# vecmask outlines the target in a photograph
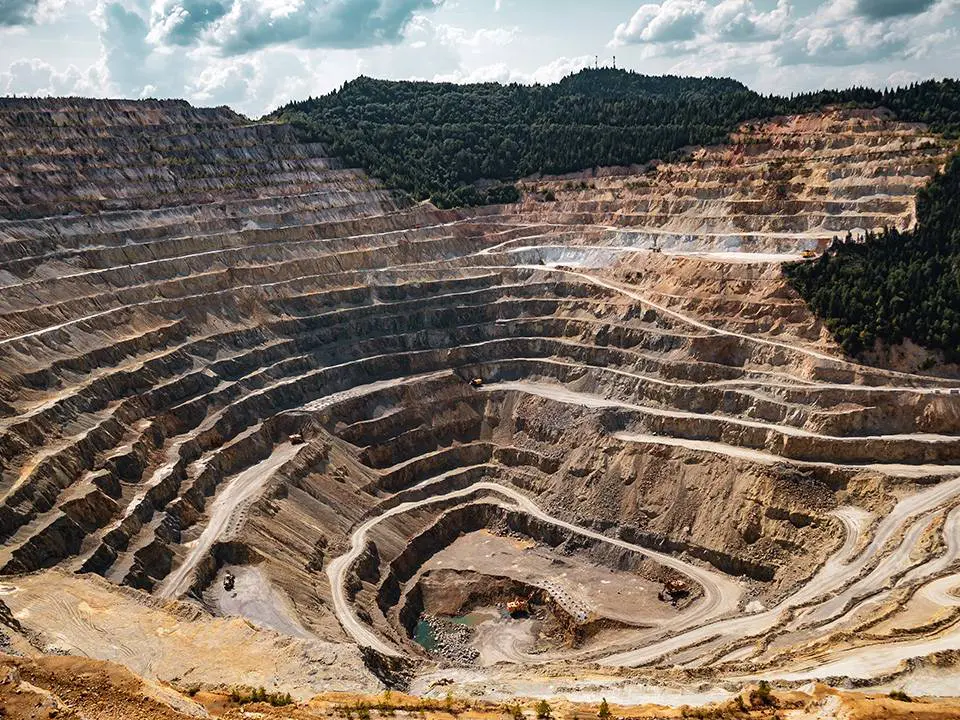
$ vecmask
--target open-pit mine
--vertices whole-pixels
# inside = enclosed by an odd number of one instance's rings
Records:
[[[523,200],[514,205],[443,211],[401,197],[278,123],[254,124],[226,109],[198,109],[178,101],[5,100],[0,108],[0,588],[5,652],[29,656],[68,654],[113,661],[152,681],[199,687],[262,686],[303,699],[325,690],[376,693],[388,685],[426,696],[539,697],[675,704],[719,701],[762,679],[784,689],[817,682],[930,695],[954,694],[960,672],[960,383],[903,366],[871,367],[849,361],[784,278],[782,266],[824,249],[833,236],[915,224],[916,197],[958,145],[878,110],[835,110],[744,125],[724,146],[696,149],[682,162],[521,182]]]

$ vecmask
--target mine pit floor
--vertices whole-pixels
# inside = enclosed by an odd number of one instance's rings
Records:
[[[657,600],[661,585],[634,572],[618,572],[587,561],[582,557],[561,555],[529,540],[500,536],[485,529],[463,536],[435,555],[424,566],[423,570],[468,570],[483,574],[503,576],[541,587],[558,586],[583,602],[598,616],[632,625],[657,625],[677,616],[680,612],[670,603]]]
[[[256,567],[227,565],[223,568],[214,581],[205,595],[205,599],[222,615],[244,618],[259,626],[293,637],[308,639],[313,636],[296,617],[296,613],[289,598]],[[228,591],[224,587],[224,580],[227,573],[234,575],[234,588]]]

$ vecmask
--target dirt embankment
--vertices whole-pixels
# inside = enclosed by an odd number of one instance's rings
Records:
[[[83,658],[49,657],[27,660],[0,655],[0,709],[10,720],[184,720],[207,717],[228,720],[251,718],[295,720],[326,720],[358,713],[378,718],[416,716],[430,720],[497,720],[507,715],[534,718],[539,701],[529,698],[506,699],[496,703],[461,697],[456,685],[447,686],[447,698],[429,699],[398,694],[363,695],[328,693],[317,696],[308,702],[287,704],[283,693],[266,692],[270,699],[261,702],[254,697],[259,688],[238,686],[216,692],[195,687],[169,687],[145,681],[118,665]],[[726,702],[701,707],[609,704],[611,716],[643,719],[700,717],[720,718],[813,720],[817,718],[842,717],[851,720],[871,720],[875,718],[919,718],[923,720],[947,720],[960,717],[960,705],[956,701],[840,692],[819,686],[807,692],[785,691],[763,692],[753,685]],[[573,703],[560,699],[549,700],[550,714],[560,720],[595,717],[599,711],[599,704]]]

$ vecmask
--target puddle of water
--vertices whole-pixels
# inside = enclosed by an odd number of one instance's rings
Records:
[[[477,626],[484,622],[498,619],[502,616],[494,611],[473,612],[460,616],[446,617],[442,619],[448,622],[472,628]],[[436,638],[433,628],[428,620],[422,618],[417,625],[414,634],[414,640],[427,651],[432,651],[436,646]]]
[[[421,619],[418,623],[415,630],[414,637],[415,641],[427,651],[431,651],[435,649],[436,645],[436,638],[434,634],[433,629],[427,620]]]

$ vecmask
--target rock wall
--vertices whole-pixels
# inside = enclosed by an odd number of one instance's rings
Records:
[[[942,164],[951,144],[877,113],[831,113],[744,128],[733,147],[696,150],[690,162],[661,166],[649,173],[537,182],[556,191],[554,203],[532,193],[517,206],[441,212],[428,204],[408,206],[357,170],[343,169],[318,146],[297,143],[287,126],[250,124],[227,109],[200,110],[179,102],[5,101],[0,107],[0,450],[0,568],[17,582],[74,572],[99,589],[100,579],[164,601],[201,595],[224,563],[252,563],[287,608],[277,623],[334,644],[354,639],[329,574],[331,563],[358,547],[368,549],[363,576],[348,572],[350,609],[384,642],[404,643],[411,586],[425,555],[463,531],[456,519],[507,529],[611,567],[641,567],[603,542],[608,537],[656,550],[744,590],[744,599],[774,600],[803,584],[841,542],[841,524],[830,514],[852,498],[882,514],[902,495],[953,473],[960,428],[960,398],[947,381],[856,365],[841,357],[783,284],[770,258],[682,257],[642,250],[655,235],[664,247],[759,250],[811,247],[849,228],[913,222],[913,193]],[[491,490],[472,492],[482,482],[514,492],[512,504]],[[249,614],[270,618],[258,596],[247,602]],[[604,535],[586,542],[562,522]],[[394,655],[372,648],[384,669]],[[526,501],[550,516],[536,520]]]

